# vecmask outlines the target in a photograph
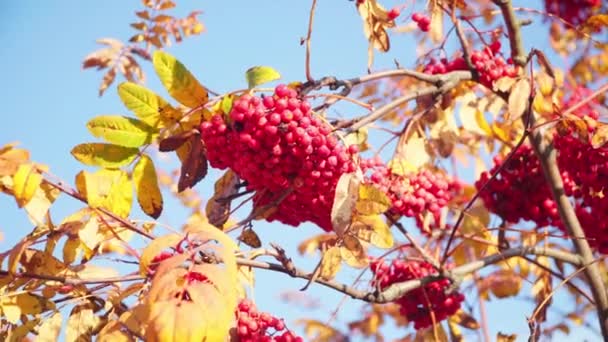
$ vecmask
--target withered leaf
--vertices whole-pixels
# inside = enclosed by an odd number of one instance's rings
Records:
[[[195,134],[190,137],[189,141],[192,147],[186,159],[182,164],[180,175],[178,182],[178,191],[181,192],[192,187],[205,177],[207,173],[208,167],[207,163],[206,152],[201,140],[199,134]]]

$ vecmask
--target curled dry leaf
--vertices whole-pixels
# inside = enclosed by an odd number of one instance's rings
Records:
[[[189,141],[191,145],[191,148],[186,158],[183,162],[181,167],[180,176],[178,182],[178,191],[181,192],[192,187],[206,176],[208,168],[205,149],[201,140],[199,134],[195,134],[190,137]]]
[[[227,170],[221,178],[217,180],[214,186],[214,195],[207,201],[206,208],[206,213],[209,223],[217,227],[222,227],[226,222],[228,220],[231,206],[231,201],[227,198],[237,193],[237,186],[239,179],[237,175],[231,170]]]
[[[523,115],[527,109],[530,103],[531,86],[530,81],[526,78],[521,78],[514,84],[509,95],[508,102],[508,108],[506,120],[509,121],[518,119]]]
[[[364,34],[369,43],[368,52],[368,69],[370,69],[373,62],[373,50],[375,49],[386,53],[390,48],[390,42],[386,30],[395,26],[394,20],[389,18],[388,11],[381,6],[376,0],[367,0],[365,1],[357,1],[357,8],[363,20],[363,24]]]
[[[358,198],[358,190],[360,183],[360,178],[354,173],[345,173],[340,178],[336,187],[333,205],[332,207],[331,216],[332,225],[334,230],[338,236],[343,236],[345,231],[351,223],[353,214]]]

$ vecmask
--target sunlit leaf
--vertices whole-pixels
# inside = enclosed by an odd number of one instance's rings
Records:
[[[144,276],[149,273],[149,266],[153,259],[163,251],[167,249],[173,248],[184,238],[178,234],[169,234],[157,238],[148,244],[142,253],[140,259],[140,264],[139,266],[140,274]]]
[[[508,109],[507,120],[515,120],[521,117],[527,109],[530,102],[529,98],[531,93],[531,84],[527,78],[521,78],[514,84],[509,95],[508,102]]]
[[[323,255],[321,263],[319,276],[325,279],[330,280],[334,278],[338,272],[340,268],[342,259],[341,254],[340,247],[335,246],[328,249]]]
[[[351,229],[354,234],[361,239],[370,243],[379,248],[391,248],[394,244],[394,239],[389,227],[385,221],[378,215],[357,215],[355,218]]]
[[[45,319],[38,329],[38,334],[35,339],[35,342],[53,342],[57,341],[62,325],[62,316],[60,312],[54,312],[53,315]]]
[[[593,135],[591,139],[591,144],[593,148],[599,148],[605,145],[608,141],[608,125],[604,124],[599,124],[596,129],[593,133]]]
[[[150,157],[144,153],[140,158],[133,170],[133,183],[134,181],[138,202],[143,212],[155,219],[159,217],[163,209],[163,200],[158,181],[158,179],[154,164]]]
[[[118,168],[128,164],[134,160],[140,149],[121,146],[113,144],[101,143],[84,143],[76,146],[71,150],[71,154],[79,161],[86,165],[110,168]]]
[[[87,127],[92,135],[101,138],[110,143],[127,147],[140,147],[151,142],[155,139],[158,132],[155,128],[142,121],[132,118],[115,115],[107,115],[105,116],[98,116],[92,119],[87,123]]]
[[[368,259],[367,254],[365,250],[357,238],[350,235],[345,235],[343,238],[343,246],[340,247],[341,257],[349,266],[356,268],[363,268],[367,266],[369,262]]]
[[[100,322],[100,317],[96,316],[93,310],[93,303],[86,303],[84,304],[80,304],[74,307],[71,312],[67,322],[66,333],[65,337],[67,342],[76,342],[87,341],[91,339],[94,330]]]
[[[256,66],[251,68],[246,71],[246,78],[248,85],[249,89],[254,88],[262,84],[270,82],[281,78],[281,75],[274,69],[270,67],[266,66]]]
[[[126,107],[133,112],[136,116],[149,125],[153,127],[159,127],[161,123],[161,118],[166,116],[167,113],[174,113],[175,109],[166,101],[161,97],[150,90],[138,84],[130,82],[124,82],[118,86],[118,93],[120,98]]]
[[[194,108],[204,105],[208,99],[208,95],[207,91],[186,68],[182,63],[169,54],[162,51],[158,50],[153,53],[153,65],[161,81],[171,96],[179,102],[187,107]]]
[[[6,295],[0,298],[0,307],[2,310],[3,316],[11,323],[16,324],[22,315],[30,315],[39,314],[48,309],[54,309],[54,303],[49,301],[44,297],[28,293],[19,293],[15,295]]]
[[[30,158],[28,150],[14,148],[14,144],[8,144],[0,148],[0,177],[5,176],[12,176],[18,169],[20,165],[26,163]]]
[[[391,206],[391,202],[387,195],[381,190],[377,186],[370,184],[363,184],[359,186],[358,193],[359,195],[355,207],[357,212],[362,215],[371,215],[380,214],[386,212]]]
[[[321,234],[312,237],[302,242],[298,246],[298,250],[301,255],[308,254],[312,254],[315,250],[320,250],[322,245],[329,245],[334,246],[337,240],[337,236],[334,234]]]
[[[133,196],[133,186],[126,172],[121,170],[115,170],[101,169],[93,173],[82,171],[76,176],[76,185],[78,190],[87,200],[90,205],[95,208],[100,207],[107,209],[122,217],[126,217],[130,213]]]
[[[33,164],[21,164],[18,168],[16,172],[13,176],[13,188],[14,196],[18,205],[20,208],[27,204],[31,200],[42,181],[42,176]]]

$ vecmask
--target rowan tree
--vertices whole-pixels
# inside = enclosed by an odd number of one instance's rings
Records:
[[[316,13],[317,0],[312,0],[301,48],[305,56],[302,79],[281,79],[280,71],[268,66],[252,66],[244,76],[247,85],[215,92],[205,86],[205,75],[189,68],[168,51],[171,44],[204,32],[198,9],[185,17],[174,16],[172,0],[144,0],[132,26],[136,33],[125,41],[108,37],[97,41],[105,47],[85,57],[82,67],[104,70],[98,95],[119,96],[126,114],[93,116],[85,126],[97,140],[76,145],[70,154],[87,168],[74,171],[73,181],[60,180],[43,161],[31,160],[27,149],[10,142],[0,149],[0,188],[29,218],[34,229],[0,256],[1,340],[70,341],[343,341],[364,339],[410,341],[517,340],[508,330],[491,337],[488,322],[505,319],[504,312],[487,312],[486,303],[511,297],[533,302],[535,309],[516,318],[527,320],[530,341],[568,333],[579,323],[597,331],[597,338],[608,340],[608,302],[605,254],[608,250],[608,198],[603,191],[608,182],[608,134],[605,77],[608,73],[607,4],[597,0],[545,1],[516,6],[509,0],[442,0],[395,2],[372,0],[343,1],[345,16],[360,15],[362,31],[369,44],[367,69],[356,75],[317,75],[313,69],[315,22],[330,19]],[[358,318],[340,326],[333,319],[344,306],[338,306],[330,320],[304,317],[293,323],[255,300],[255,273],[271,272],[278,282],[289,277],[301,280],[301,291],[324,286],[330,294],[359,304]],[[192,212],[180,228],[158,224],[167,194]],[[395,51],[417,53],[417,63],[377,69],[373,55]],[[297,250],[286,249],[282,240],[306,222],[309,231]],[[554,51],[542,51],[526,39],[530,28],[543,30]],[[74,212],[64,217],[53,216],[53,203],[60,196],[73,198]],[[140,63],[151,63],[164,90],[148,87]],[[271,221],[282,224],[271,242],[262,240],[256,232]],[[392,46],[389,39],[397,35],[415,36],[417,46]],[[553,312],[556,294],[573,302],[569,312]],[[166,169],[160,159],[175,155],[181,166],[176,170]],[[298,264],[303,256],[315,262],[312,268]],[[142,220],[134,212],[139,210],[150,218]],[[398,327],[387,333],[389,319]]]

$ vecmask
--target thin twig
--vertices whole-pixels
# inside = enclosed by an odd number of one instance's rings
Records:
[[[311,48],[311,38],[313,26],[313,22],[316,4],[317,0],[312,0],[312,3],[310,11],[307,35],[305,42],[306,42],[306,49],[305,66],[306,79],[311,83],[314,79],[311,74],[310,62]]]

